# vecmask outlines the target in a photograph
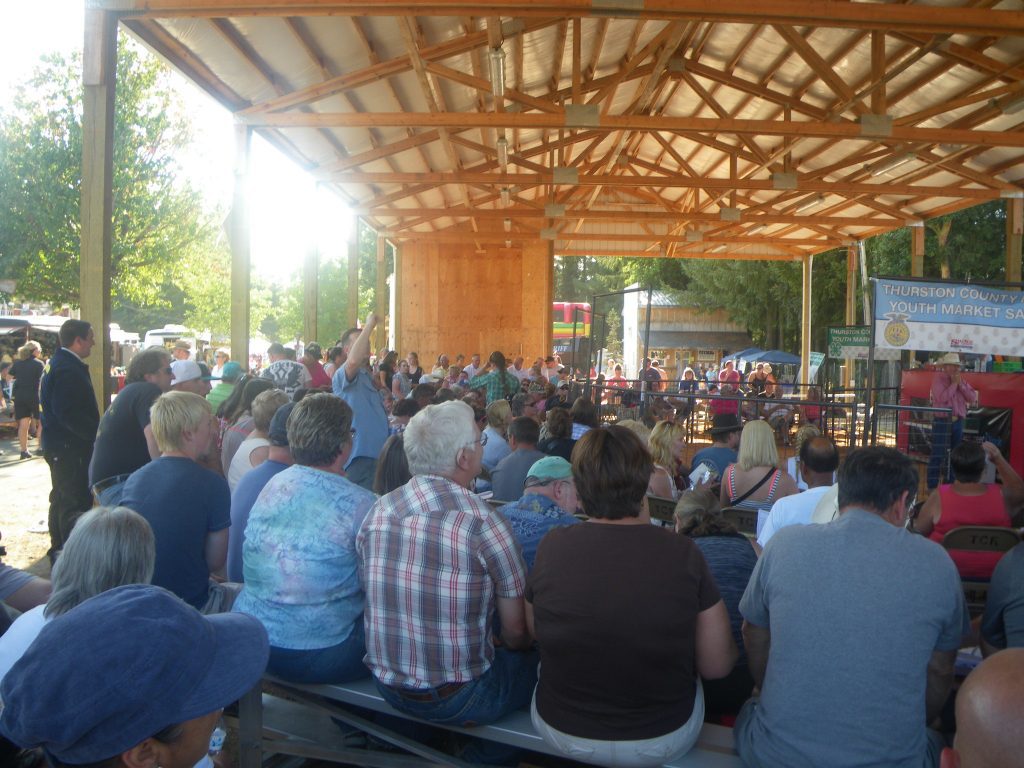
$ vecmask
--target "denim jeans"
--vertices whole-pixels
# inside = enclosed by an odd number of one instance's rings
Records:
[[[933,422],[931,449],[926,475],[927,486],[930,491],[935,488],[946,479],[946,468],[948,452],[954,448],[962,441],[964,425],[964,419],[959,419],[951,422],[949,418],[935,418]]]
[[[537,679],[538,651],[518,652],[499,647],[495,649],[495,654],[490,668],[478,678],[463,685],[451,695],[441,696],[430,690],[416,691],[417,695],[425,693],[429,695],[429,700],[411,700],[392,687],[377,683],[381,696],[394,708],[405,714],[433,722],[459,725],[466,727],[491,723],[511,712],[524,707],[530,702]]]
[[[129,474],[124,474],[105,479],[96,483],[92,488],[93,494],[99,506],[108,507],[114,507],[119,506]]]
[[[267,672],[271,674],[294,683],[344,683],[367,677],[370,672],[363,662],[365,654],[365,642],[363,620],[361,615],[354,624],[351,634],[343,641],[335,646],[319,649],[285,649],[271,646]]]

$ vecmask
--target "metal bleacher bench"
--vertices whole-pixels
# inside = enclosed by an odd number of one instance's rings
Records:
[[[238,720],[240,768],[261,768],[265,754],[288,755],[376,768],[406,768],[426,764],[460,766],[470,765],[461,760],[424,745],[354,713],[349,707],[353,706],[416,722],[422,722],[398,712],[388,705],[379,694],[372,678],[341,685],[307,685],[290,683],[268,676],[239,702]],[[315,711],[322,712],[374,737],[412,754],[325,744],[324,740],[299,736],[274,721],[274,713],[283,709],[283,701],[305,709],[311,718]],[[523,709],[512,713],[494,723],[468,729],[456,726],[434,726],[523,749],[557,756],[533,729],[528,709]],[[732,729],[721,726],[704,724],[698,742],[689,753],[666,765],[681,768],[723,768],[743,765],[734,751]]]

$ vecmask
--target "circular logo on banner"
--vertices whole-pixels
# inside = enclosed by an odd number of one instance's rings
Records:
[[[910,331],[909,327],[905,321],[909,315],[897,313],[889,313],[884,315],[890,319],[883,331],[883,335],[886,342],[895,347],[902,347],[909,341],[910,335]]]

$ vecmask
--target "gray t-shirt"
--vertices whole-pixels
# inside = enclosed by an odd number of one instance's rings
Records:
[[[770,628],[771,642],[767,672],[759,704],[736,738],[744,763],[765,768],[803,766],[923,766],[927,747],[925,700],[927,666],[933,652],[956,650],[970,625],[956,567],[938,544],[894,526],[875,514],[852,508],[831,524],[786,527],[772,537],[756,567],[740,604],[740,611],[750,624]]]
[[[1009,648],[1024,647],[1024,544],[1019,544],[1004,555],[995,568],[991,580],[981,627],[981,635],[987,642],[998,648]]]
[[[547,456],[541,450],[521,448],[514,451],[500,460],[492,473],[492,483],[493,499],[507,501],[516,501],[523,496],[526,477],[530,469],[535,462]]]

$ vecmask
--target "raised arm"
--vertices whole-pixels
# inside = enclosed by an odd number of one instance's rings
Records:
[[[348,381],[354,380],[358,372],[370,357],[370,338],[378,322],[377,314],[371,312],[368,316],[364,325],[355,342],[351,345],[345,364],[345,376]]]
[[[987,441],[982,443],[982,447],[987,457],[993,464],[1002,482],[1002,491],[1007,511],[1010,513],[1015,525],[1020,525],[1018,518],[1024,510],[1018,509],[1024,501],[1024,481],[1020,476],[1006,460],[995,445]]]

